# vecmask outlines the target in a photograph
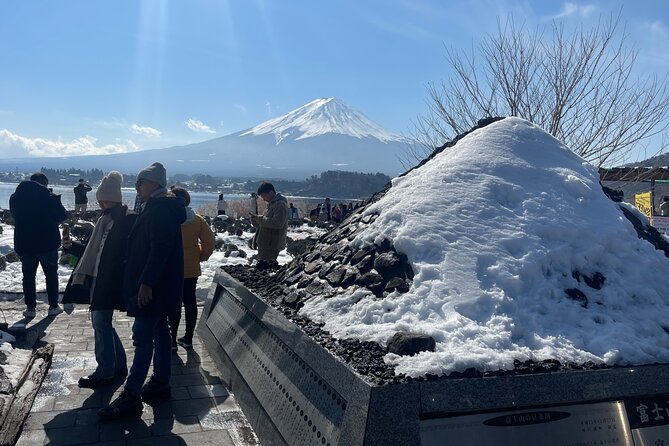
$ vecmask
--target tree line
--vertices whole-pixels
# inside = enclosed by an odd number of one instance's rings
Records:
[[[318,175],[314,175],[302,181],[270,180],[278,191],[292,195],[305,196],[351,198],[367,198],[382,188],[392,179],[383,173],[366,173],[342,171],[326,171]],[[259,182],[250,180],[246,182],[246,191],[256,191]]]

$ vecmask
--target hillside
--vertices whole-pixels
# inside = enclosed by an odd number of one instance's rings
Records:
[[[233,177],[301,179],[329,170],[342,170],[372,173],[381,172],[392,177],[404,170],[399,159],[410,143],[404,138],[387,131],[360,112],[349,107],[335,98],[315,100],[278,118],[265,122],[246,130],[195,144],[135,152],[96,156],[86,156],[47,158],[22,158],[0,159],[0,170],[32,171],[43,167],[66,169],[72,167],[80,169],[100,168],[105,170],[114,169],[124,172],[135,172],[155,161],[160,161],[168,168],[168,174],[188,174],[199,173]]]

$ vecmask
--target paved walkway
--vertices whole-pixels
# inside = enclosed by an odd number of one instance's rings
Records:
[[[54,318],[46,316],[46,304],[38,302],[38,316],[28,324],[28,328],[36,326],[46,333],[42,339],[55,345],[53,361],[47,376],[41,387],[17,444],[21,446],[47,445],[162,445],[226,445],[243,446],[260,444],[234,398],[222,383],[211,359],[196,336],[193,349],[185,350],[180,347],[173,355],[172,400],[151,406],[146,404],[142,416],[110,422],[100,422],[96,410],[107,404],[121,392],[123,383],[119,381],[108,389],[95,391],[78,387],[77,382],[80,377],[90,374],[95,368],[93,332],[86,307],[79,307],[70,315],[64,313]],[[130,365],[133,352],[131,337],[132,319],[116,311],[115,326],[126,348]],[[0,303],[10,324],[22,320],[23,300]]]

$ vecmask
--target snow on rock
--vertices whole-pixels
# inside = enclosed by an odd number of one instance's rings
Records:
[[[352,238],[351,246],[360,249],[390,240],[397,252],[406,255],[415,274],[408,293],[395,291],[380,298],[365,288],[349,287],[338,294],[306,298],[300,314],[324,325],[324,329],[339,338],[352,338],[384,344],[397,332],[408,331],[431,335],[436,341],[436,349],[411,356],[385,355],[386,362],[395,366],[395,373],[411,376],[440,375],[473,367],[481,371],[512,370],[515,361],[552,359],[577,365],[588,361],[613,365],[637,365],[669,361],[669,302],[665,296],[669,287],[669,260],[638,236],[618,205],[603,194],[596,168],[583,160],[542,129],[519,118],[506,118],[474,131],[420,167],[393,180],[392,187],[363,211],[363,216],[371,216],[369,224]],[[585,301],[570,297],[565,290],[576,290],[585,296]],[[596,284],[595,277],[603,277],[603,283]]]
[[[405,141],[403,137],[391,133],[369,119],[364,114],[349,107],[338,99],[332,97],[325,99],[317,99],[282,116],[264,122],[239,135],[241,136],[271,134],[275,135],[277,145],[285,139],[298,140],[329,133],[334,133],[353,136],[359,138],[375,138],[382,141]]]

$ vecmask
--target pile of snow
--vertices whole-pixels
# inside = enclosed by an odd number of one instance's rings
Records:
[[[597,169],[573,153],[542,129],[522,119],[508,118],[474,131],[421,167],[393,180],[391,190],[364,211],[364,215],[380,214],[351,244],[359,248],[389,239],[397,251],[406,254],[416,274],[408,294],[393,293],[381,300],[365,289],[352,289],[331,298],[313,297],[306,302],[300,314],[321,323],[334,337],[386,343],[393,334],[402,331],[426,333],[437,341],[436,351],[410,356],[386,355],[386,362],[396,365],[396,373],[415,377],[430,374],[440,375],[473,367],[483,372],[514,368],[514,361],[555,359],[563,363],[644,364],[669,361],[669,299],[669,260],[649,243],[639,239],[631,223],[623,215],[619,206],[602,193]],[[593,277],[598,272],[606,278],[600,290],[585,285],[583,275]],[[564,294],[566,289],[578,289],[588,298],[587,305]]]
[[[275,135],[277,144],[287,138],[291,140],[298,140],[330,133],[347,135],[359,138],[375,138],[381,141],[404,141],[403,137],[393,134],[371,120],[362,113],[351,108],[339,100],[333,97],[325,99],[317,99],[280,117],[272,119],[260,124],[241,134],[240,136],[271,134]]]

